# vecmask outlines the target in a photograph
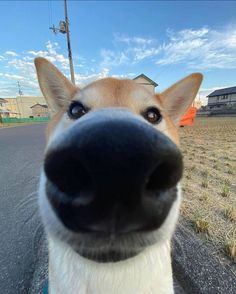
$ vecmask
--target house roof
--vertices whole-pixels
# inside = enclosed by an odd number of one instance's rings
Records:
[[[2,98],[0,98],[0,102],[4,103],[8,103],[6,102],[8,101]]]
[[[155,87],[159,85],[158,84],[144,74],[141,74],[136,77],[132,79],[135,80],[141,77],[142,78],[146,79],[147,81]]]
[[[234,87],[225,88],[217,90],[216,90],[211,93],[206,97],[209,97],[218,96],[228,94],[232,94],[236,93],[236,86]]]
[[[49,108],[47,107],[49,106],[41,104],[37,103],[35,104],[29,108],[34,108],[36,106],[40,106],[45,108]]]

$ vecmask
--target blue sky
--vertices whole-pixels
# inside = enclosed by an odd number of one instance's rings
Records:
[[[215,89],[236,85],[236,2],[218,1],[162,1],[68,1],[68,6],[71,28],[71,37],[77,84],[83,85],[96,79],[108,76],[114,76],[124,78],[132,78],[143,72],[160,85],[156,90],[161,91],[179,79],[193,72],[202,72],[205,77],[200,93],[201,98]],[[21,83],[24,95],[40,94],[33,64],[33,59],[37,56],[46,57],[59,67],[65,75],[69,75],[65,34],[54,35],[48,28],[53,24],[57,25],[63,18],[63,1],[0,1],[1,16],[0,47],[0,97],[13,97],[17,95],[17,80]]]

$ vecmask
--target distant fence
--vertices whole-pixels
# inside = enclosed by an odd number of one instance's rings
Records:
[[[211,109],[213,110],[202,111],[198,111],[197,114],[197,116],[236,116],[236,109],[213,109],[215,110]]]
[[[19,123],[36,122],[45,122],[49,121],[50,118],[48,117],[36,117],[32,118],[1,118],[0,121],[2,123]]]

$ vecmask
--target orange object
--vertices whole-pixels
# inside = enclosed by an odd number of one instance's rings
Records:
[[[184,126],[189,126],[193,125],[197,110],[197,108],[195,107],[190,107],[187,111],[182,118],[179,123],[179,126],[183,127]]]

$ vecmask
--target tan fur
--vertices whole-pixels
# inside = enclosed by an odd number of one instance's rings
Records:
[[[162,101],[164,108],[168,115],[175,124],[179,124],[179,121],[186,111],[191,105],[196,96],[202,81],[203,75],[199,73],[195,73],[190,75],[179,81],[160,94],[160,100]]]
[[[35,64],[40,88],[43,94],[46,99],[52,113],[54,113],[58,111],[62,108],[66,106],[74,95],[76,93],[77,89],[54,65],[44,58],[39,57],[35,59]]]
[[[162,104],[161,99],[159,95],[153,95],[147,90],[143,86],[139,85],[133,81],[129,80],[120,80],[113,78],[106,78],[92,83],[86,87],[76,92],[73,97],[74,100],[79,100],[85,105],[94,110],[101,108],[110,107],[122,107],[129,108],[129,110],[139,115],[143,111],[150,106],[155,106],[162,110],[162,114],[165,120],[167,125],[165,133],[171,137],[174,142],[178,144],[179,141],[177,129],[171,121],[167,114],[164,110]],[[51,121],[49,122],[47,132],[47,137],[49,137],[52,131],[53,131],[60,120],[63,114],[66,110],[64,106],[64,108],[54,115]]]
[[[46,137],[47,141],[49,140],[50,136],[53,132],[55,128],[61,119],[65,111],[65,109],[62,109],[59,111],[54,115],[52,117],[50,121],[47,126],[46,131]]]

